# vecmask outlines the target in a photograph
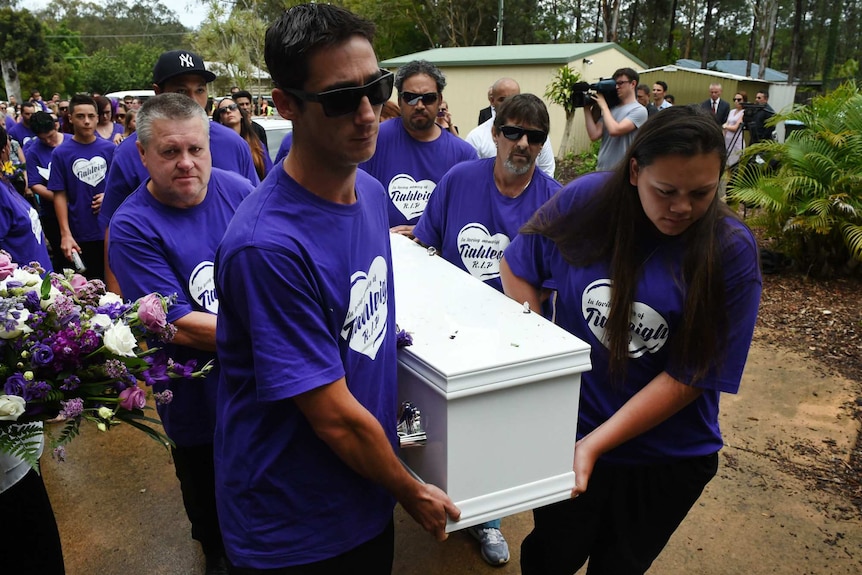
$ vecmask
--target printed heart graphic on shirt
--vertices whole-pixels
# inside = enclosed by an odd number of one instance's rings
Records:
[[[629,357],[638,358],[648,353],[656,353],[664,346],[668,339],[669,335],[668,323],[663,316],[648,305],[641,302],[635,301],[632,308],[630,328]],[[607,347],[607,337],[605,327],[609,313],[612,289],[610,279],[601,279],[591,282],[584,291],[582,297],[582,310],[583,316],[593,334]]]
[[[503,255],[503,252],[510,242],[509,238],[504,233],[498,233],[492,236],[485,226],[479,223],[471,223],[464,226],[458,233],[457,240],[458,249],[463,263],[469,273],[482,281],[499,277],[499,263]]]
[[[214,314],[218,314],[219,303],[217,297],[214,280],[214,264],[210,261],[201,261],[194,269],[190,275],[188,281],[189,291],[194,301],[198,303],[201,307]]]
[[[413,177],[408,174],[398,174],[391,179],[388,187],[388,191],[391,201],[403,216],[409,220],[420,216],[424,211],[430,197],[436,186],[435,182],[428,180],[415,181]]]
[[[37,170],[40,176],[47,182],[50,179],[51,163],[50,161],[47,167],[37,166]]]
[[[386,336],[388,311],[388,268],[384,257],[376,256],[367,272],[359,271],[352,274],[349,306],[340,336],[347,341],[351,349],[374,360]]]
[[[89,159],[79,158],[73,162],[72,167],[73,174],[82,182],[94,187],[104,180],[108,167],[105,158],[98,156]]]

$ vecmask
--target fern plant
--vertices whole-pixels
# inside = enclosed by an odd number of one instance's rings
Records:
[[[792,132],[783,144],[769,140],[746,148],[741,160],[741,168],[734,177],[730,198],[761,209],[760,215],[751,220],[750,224],[764,226],[773,234],[799,267],[812,273],[826,275],[858,268],[862,258],[862,91],[853,83],[848,81],[830,94],[815,98],[809,105],[797,107],[788,113],[774,116],[773,122],[796,120],[804,123],[805,129]]]

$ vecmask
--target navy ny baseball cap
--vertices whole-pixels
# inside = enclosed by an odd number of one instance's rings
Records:
[[[176,50],[163,53],[159,58],[153,69],[153,82],[157,85],[161,85],[167,80],[176,76],[187,74],[196,74],[202,76],[208,84],[216,79],[216,75],[206,69],[203,59],[198,55],[192,52],[183,50]]]

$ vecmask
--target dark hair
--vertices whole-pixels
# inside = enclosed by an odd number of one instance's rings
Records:
[[[237,110],[240,114],[240,131],[239,135],[245,140],[250,150],[257,174],[261,180],[266,176],[264,154],[269,153],[264,147],[262,142],[253,128],[250,117],[245,110],[237,106]],[[217,107],[213,115],[213,120],[223,125],[223,108]],[[234,94],[233,97],[229,97],[223,98],[219,103],[219,107],[222,102],[229,101],[236,104],[234,98],[238,94]]]
[[[600,190],[580,210],[564,213],[552,209],[546,215],[539,211],[525,226],[521,233],[539,233],[554,241],[566,261],[575,266],[584,266],[600,261],[608,262],[613,286],[607,325],[610,371],[617,382],[625,374],[630,333],[630,321],[635,289],[643,262],[638,247],[643,236],[654,232],[654,227],[644,212],[636,187],[630,183],[632,158],[642,168],[650,165],[658,159],[669,156],[690,157],[703,154],[716,154],[720,161],[718,175],[723,173],[727,156],[723,133],[711,114],[693,106],[675,106],[662,111],[660,121],[649,120],[640,128],[625,157]],[[724,352],[723,343],[727,328],[724,282],[721,266],[722,241],[726,232],[723,219],[736,217],[716,193],[706,213],[684,233],[685,243],[681,278],[674,278],[685,285],[686,297],[681,329],[673,336],[671,351],[685,365],[694,367],[694,380],[702,378],[717,362],[717,357]]]
[[[30,128],[36,135],[45,134],[57,129],[56,120],[50,115],[52,114],[42,111],[37,111],[32,115],[30,122]]]
[[[25,101],[17,105],[21,108],[22,112],[24,108],[30,108],[35,110],[35,104],[29,101]]]
[[[633,82],[638,83],[640,78],[639,74],[633,69],[628,67],[624,67],[626,68],[621,68],[615,71],[612,77],[615,81],[619,77],[625,75],[629,80]]]
[[[245,90],[238,90],[230,96],[235,102],[237,98],[244,98],[248,99],[250,103],[254,104],[254,99],[251,94],[251,93]]]
[[[768,90],[764,89],[761,89],[757,91],[757,94],[763,94],[766,99],[768,100],[769,96],[769,94]]]
[[[280,18],[268,28],[265,38],[265,61],[275,86],[281,89],[302,89],[309,76],[308,62],[317,50],[324,47],[340,44],[355,36],[360,36],[372,42],[375,29],[374,24],[342,8],[322,3],[310,3],[295,6],[285,11]]]
[[[496,132],[504,125],[513,120],[530,124],[547,133],[550,129],[550,123],[548,111],[543,101],[533,94],[525,93],[507,98],[498,108],[493,124]]]
[[[98,118],[101,118],[101,111],[106,105],[110,107],[112,112],[111,119],[113,119],[114,112],[115,112],[113,104],[109,98],[100,95],[93,98],[97,105],[96,113]]]
[[[395,88],[399,94],[402,92],[402,87],[405,80],[418,74],[424,74],[434,79],[438,92],[442,93],[446,85],[446,80],[445,76],[436,65],[425,60],[415,60],[406,64],[398,69],[395,74],[394,83]]]
[[[748,99],[747,92],[743,91],[744,90],[740,90],[735,93],[738,94],[742,97],[743,101],[744,102],[748,102]]]
[[[668,87],[667,83],[663,81],[659,80],[660,81],[655,81],[654,84],[656,84],[662,87],[663,91],[667,92]]]
[[[650,87],[645,84],[638,84],[636,87],[636,92],[644,92],[648,94],[650,93]]]
[[[92,105],[98,116],[98,111],[99,109],[95,100],[90,96],[86,94],[76,94],[69,100],[69,109],[70,117],[74,112],[75,107],[79,105]]]
[[[666,94],[664,99],[672,104],[675,104],[675,97],[671,94]]]

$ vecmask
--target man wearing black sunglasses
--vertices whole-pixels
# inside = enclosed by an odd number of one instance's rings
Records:
[[[216,483],[218,511],[232,575],[275,573],[391,573],[394,549],[393,507],[396,499],[426,530],[443,539],[447,516],[457,519],[461,513],[440,489],[417,481],[404,469],[392,449],[397,443],[396,336],[392,266],[385,198],[380,183],[356,167],[375,153],[380,111],[392,90],[392,75],[379,69],[372,45],[374,25],[337,6],[317,2],[291,7],[266,31],[265,60],[274,83],[273,100],[281,116],[293,122],[293,142],[286,158],[239,207],[216,254],[216,286],[219,297],[217,352],[221,368],[215,437]]]
[[[389,197],[389,223],[393,232],[410,236],[437,184],[445,173],[457,163],[476,158],[475,151],[465,142],[436,123],[446,82],[445,76],[433,63],[417,59],[401,67],[395,75],[394,84],[398,92],[401,117],[381,124],[376,153],[372,159],[359,166],[376,178],[385,187]]]
[[[500,276],[500,260],[505,249],[523,224],[561,188],[559,183],[537,168],[536,161],[547,139],[550,123],[547,109],[541,99],[530,93],[511,96],[497,107],[491,134],[496,146],[496,157],[457,164],[443,177],[414,231],[416,239],[425,246],[433,246],[446,260],[502,292]],[[483,559],[491,565],[505,564],[509,559],[508,545],[500,530],[501,522],[497,519],[466,529],[478,541]]]

